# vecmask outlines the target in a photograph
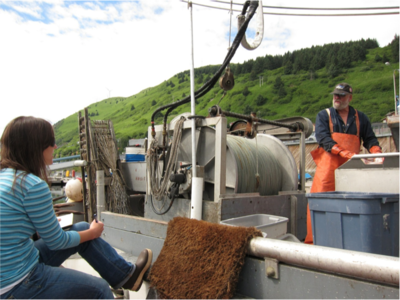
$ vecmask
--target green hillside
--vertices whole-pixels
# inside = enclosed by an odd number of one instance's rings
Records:
[[[332,105],[332,97],[330,93],[338,82],[349,82],[353,87],[354,92],[351,105],[364,112],[372,122],[380,122],[386,114],[394,110],[393,75],[394,69],[398,69],[398,35],[390,44],[382,48],[373,40],[326,45],[287,53],[282,56],[266,56],[238,64],[232,64],[231,68],[235,76],[235,85],[220,102],[223,92],[217,83],[208,94],[197,100],[196,114],[207,116],[208,108],[219,103],[222,109],[238,113],[248,114],[252,111],[257,112],[258,117],[271,120],[294,116],[305,116],[314,122],[317,112]],[[154,87],[148,88],[135,95],[128,97],[113,97],[91,104],[88,109],[91,120],[112,120],[121,152],[127,144],[129,138],[142,138],[146,136],[152,114],[158,107],[178,101],[190,94],[190,86],[189,71],[184,71]],[[66,156],[77,153],[78,149],[78,112],[54,124],[58,148],[55,152],[55,157]],[[214,73],[219,66],[206,66],[195,70],[196,82],[196,90],[202,86]],[[169,115],[168,120],[184,112],[190,112],[190,102],[177,108]],[[162,124],[163,117],[162,113],[156,116],[156,124]],[[260,75],[264,83],[260,86]],[[234,120],[228,118],[228,123]],[[389,60],[390,65],[385,64]]]

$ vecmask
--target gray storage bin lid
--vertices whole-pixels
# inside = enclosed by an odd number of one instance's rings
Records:
[[[367,200],[373,200],[382,199],[383,203],[388,202],[394,202],[399,201],[399,194],[391,193],[385,193],[363,192],[351,192],[331,191],[333,192],[311,193],[307,193],[306,196],[307,198],[330,199],[344,199]]]
[[[351,214],[376,214],[380,213],[383,205],[389,205],[389,203],[395,204],[394,210],[398,211],[399,194],[387,193],[374,193],[352,192],[344,192],[336,191],[334,192],[312,193],[306,194],[309,204],[309,208],[314,211],[337,212]]]

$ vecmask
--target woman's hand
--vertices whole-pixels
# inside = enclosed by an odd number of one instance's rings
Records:
[[[94,219],[90,225],[90,227],[88,230],[80,231],[78,232],[80,236],[80,243],[81,243],[98,238],[100,237],[104,229],[104,223],[100,222],[102,221],[97,221],[97,223]]]
[[[104,223],[103,223],[100,221],[93,220],[90,226],[89,230],[92,231],[93,235],[93,239],[100,237],[104,229]]]

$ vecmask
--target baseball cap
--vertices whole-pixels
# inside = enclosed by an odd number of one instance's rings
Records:
[[[333,92],[329,93],[332,94],[337,94],[341,95],[352,94],[353,91],[351,86],[349,84],[345,83],[339,83],[335,88]]]

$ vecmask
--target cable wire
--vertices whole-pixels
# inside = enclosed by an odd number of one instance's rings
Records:
[[[302,7],[293,7],[273,6],[269,6],[263,5],[263,8],[282,9],[306,10],[372,10],[391,9],[399,9],[400,7],[399,6],[387,7],[372,7],[352,8],[322,8]],[[231,4],[231,2],[229,2],[218,0],[210,0],[213,2],[227,4]],[[242,5],[242,3],[236,3],[232,2],[232,4],[237,5]]]
[[[292,16],[296,16],[319,17],[344,17],[348,16],[352,17],[357,16],[367,16],[388,15],[396,15],[400,12],[381,12],[371,13],[349,14],[299,14],[283,13],[265,12],[264,10],[263,15],[273,15]],[[390,9],[399,9],[399,7],[385,7],[363,8],[305,8],[287,7],[283,7],[263,6],[264,8],[283,9],[288,9],[311,10],[367,10]],[[192,2],[192,4],[199,6],[229,11],[230,9],[227,8],[208,5],[205,4]],[[212,2],[229,3],[229,2],[218,1],[216,0]],[[240,12],[240,10],[236,9],[232,9],[232,11]],[[242,5],[239,3],[232,3],[236,5]],[[183,2],[187,2],[187,0],[180,0]]]

